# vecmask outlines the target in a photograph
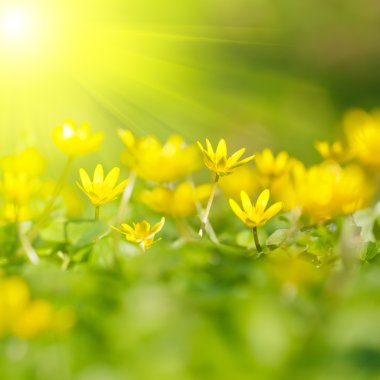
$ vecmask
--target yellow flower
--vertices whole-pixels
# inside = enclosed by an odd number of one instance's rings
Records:
[[[189,174],[199,167],[199,157],[197,149],[195,145],[187,145],[181,136],[175,135],[170,136],[166,142],[162,145],[155,137],[149,136],[142,138],[135,137],[131,131],[120,129],[118,132],[119,136],[125,145],[127,149],[122,153],[121,162],[135,172],[138,177],[150,181],[162,183],[167,183],[176,181]]]
[[[30,297],[28,286],[26,284],[21,278],[17,277],[12,277],[6,278],[0,277],[0,310],[5,311],[4,308],[10,316],[16,315],[18,313],[29,303]]]
[[[207,138],[206,141],[206,150],[199,141],[198,145],[203,154],[205,164],[208,169],[212,171],[218,176],[223,176],[231,174],[237,167],[239,167],[252,160],[255,156],[253,155],[239,161],[240,157],[245,153],[245,147],[237,151],[229,157],[227,157],[227,148],[225,140],[221,139],[218,144],[215,153],[210,142]]]
[[[122,193],[128,181],[128,178],[116,186],[116,183],[119,177],[120,168],[114,167],[104,179],[104,172],[102,164],[98,164],[95,169],[92,182],[90,179],[89,175],[84,169],[80,168],[81,185],[78,181],[77,184],[80,188],[87,196],[90,200],[94,206],[98,206],[102,204],[108,203],[115,199],[120,193]]]
[[[260,175],[272,178],[279,177],[286,173],[288,167],[289,161],[289,156],[286,151],[282,151],[276,156],[274,156],[272,151],[267,148],[257,155],[255,159],[257,169]]]
[[[347,161],[351,158],[351,152],[344,148],[340,141],[336,141],[331,144],[324,141],[316,142],[315,146],[317,150],[322,157],[324,159],[328,161],[334,161],[338,163],[343,163]]]
[[[3,204],[1,211],[1,216],[5,221],[10,222],[17,222],[31,220],[33,216],[33,214],[31,210],[28,205],[16,205],[13,203],[8,202]]]
[[[143,222],[133,223],[133,227],[127,224],[121,224],[121,230],[114,227],[111,227],[125,236],[126,240],[137,244],[144,250],[149,248],[156,242],[161,239],[154,240],[155,235],[163,228],[165,221],[164,216],[161,220],[152,227],[151,227],[150,223],[144,220]]]
[[[49,329],[53,320],[54,316],[54,312],[52,306],[48,303],[42,300],[37,300],[29,303],[22,312],[15,316],[15,318],[10,321],[10,327],[13,333],[17,336],[24,339],[29,339],[42,333]]]
[[[344,118],[344,126],[347,139],[350,148],[361,163],[367,166],[380,169],[380,110],[375,111],[371,114],[359,109],[355,109],[347,112]]]
[[[18,277],[0,278],[0,336],[9,333],[23,339],[29,339],[49,331],[61,331],[71,327],[74,322],[74,316],[70,309],[63,309],[55,311],[51,305],[45,301],[41,300],[32,300],[30,294],[29,289],[24,280]]]
[[[15,277],[5,278],[0,277],[0,336],[4,334],[9,328],[9,324],[16,316],[20,314],[29,302],[30,297],[28,288],[24,281],[19,278]]]
[[[174,188],[157,187],[151,190],[146,190],[142,192],[141,197],[142,201],[152,209],[157,212],[175,217],[186,217],[196,213],[196,202],[204,202],[210,196],[212,189],[212,184],[206,184],[194,187],[190,182],[183,182]]]
[[[302,164],[295,167],[289,180],[283,187],[283,199],[294,207],[298,206],[302,207],[304,214],[309,215],[313,220],[318,222],[330,219],[337,215],[347,214],[365,207],[370,203],[375,191],[375,187],[373,181],[367,177],[365,173],[360,167],[353,165],[343,168],[337,164],[326,162],[306,169]]]
[[[280,212],[283,207],[283,202],[278,202],[274,204],[265,211],[269,201],[270,191],[266,189],[262,191],[257,200],[255,205],[253,205],[249,197],[245,191],[241,191],[241,200],[243,209],[232,199],[228,200],[232,209],[239,219],[240,219],[249,227],[254,228],[259,227],[263,225],[270,219]]]
[[[32,178],[25,173],[21,172],[21,173],[4,172],[2,181],[0,183],[0,190],[6,203],[10,203],[14,204],[18,206],[26,205],[29,201],[32,196],[38,191],[39,187],[39,180]]]
[[[38,177],[43,171],[45,166],[45,160],[38,150],[32,147],[29,147],[17,153],[12,154],[5,157],[1,160],[1,166],[3,170],[2,178],[0,181],[0,191],[2,194],[3,202],[1,212],[1,216],[7,221],[12,222],[28,220],[32,218],[32,211],[34,203],[32,202],[39,193],[41,189],[41,183]]]
[[[72,121],[68,121],[61,125],[55,127],[53,131],[53,140],[56,146],[64,153],[69,156],[79,156],[98,151],[100,147],[100,144],[103,139],[103,133],[96,133],[92,134],[90,125],[86,123],[82,124],[78,129]]]
[[[24,173],[30,177],[38,177],[43,171],[45,167],[46,162],[44,158],[41,154],[36,148],[32,147],[28,147],[18,153],[9,155],[2,159],[2,169],[7,172],[15,173]]]
[[[335,188],[334,196],[332,201],[335,206],[335,214],[349,214],[366,207],[370,204],[376,190],[376,187],[374,181],[368,177],[361,167],[354,165],[344,167],[340,174],[338,182]]]

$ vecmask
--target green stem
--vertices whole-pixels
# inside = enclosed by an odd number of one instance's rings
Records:
[[[260,245],[258,236],[257,227],[253,227],[252,232],[253,230],[253,235],[256,248],[259,254],[260,252],[260,255],[263,251],[261,245]]]
[[[59,180],[56,184],[49,202],[47,203],[45,208],[42,213],[40,219],[36,223],[30,230],[29,235],[30,241],[33,241],[36,237],[39,231],[43,226],[50,215],[54,207],[55,203],[63,188],[70,173],[71,168],[73,160],[73,156],[69,156],[61,176]]]
[[[183,239],[183,240],[188,241],[192,240],[192,236],[191,232],[192,232],[185,218],[177,217],[178,218],[174,218],[174,220],[177,230],[179,234]]]
[[[131,171],[129,181],[126,186],[123,193],[115,223],[118,227],[124,221],[126,214],[128,204],[132,195],[137,177],[135,173]],[[113,249],[113,263],[115,266],[117,262],[117,258],[119,254],[119,246],[121,235],[119,234],[114,234]]]
[[[20,209],[18,202],[15,201],[13,205],[14,209],[14,220],[15,224],[18,224],[19,223]]]
[[[215,195],[219,179],[219,175],[217,174],[216,173],[214,183],[208,202],[205,211],[201,220],[201,227],[199,231],[199,235],[201,238],[206,230],[206,225],[208,224],[208,220],[211,208]]]
[[[96,205],[98,206],[95,206],[95,219],[96,221],[99,220],[100,212],[100,205]]]
[[[39,262],[39,257],[36,252],[33,248],[30,241],[26,235],[22,232],[21,224],[19,222],[18,224],[18,236],[21,243],[23,249],[29,260],[32,264],[38,264]]]
[[[136,175],[133,171],[130,175],[129,180],[124,190],[121,201],[119,209],[117,216],[116,224],[119,225],[122,223],[125,217],[126,212],[128,204],[133,192],[134,187],[136,180]]]

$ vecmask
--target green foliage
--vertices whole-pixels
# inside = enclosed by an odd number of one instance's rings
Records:
[[[105,238],[96,242],[86,265],[78,264],[69,271],[60,271],[56,265],[47,264],[20,266],[18,272],[26,279],[36,297],[42,297],[55,305],[73,305],[76,315],[76,324],[70,331],[56,335],[43,335],[26,342],[14,337],[3,338],[0,344],[0,377],[4,379],[134,379],[248,379],[252,378],[267,379],[310,378],[338,379],[349,373],[349,379],[375,379],[379,370],[380,342],[377,329],[380,306],[377,295],[380,290],[380,267],[377,261],[354,272],[325,266],[319,269],[303,260],[296,262],[285,255],[265,255],[264,259],[255,260],[245,249],[228,249],[205,242],[188,243],[174,249],[162,243],[153,247],[150,251],[133,256],[122,253],[113,267],[111,239]],[[377,260],[368,250],[367,260]],[[325,285],[337,282],[335,287]]]

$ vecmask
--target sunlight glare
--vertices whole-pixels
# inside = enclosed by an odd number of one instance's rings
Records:
[[[9,9],[5,10],[1,16],[1,25],[4,37],[9,40],[21,40],[27,37],[30,32],[31,22],[27,14],[24,10],[15,8],[16,9]]]

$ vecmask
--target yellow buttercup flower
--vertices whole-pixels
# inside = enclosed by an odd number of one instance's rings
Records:
[[[196,201],[201,203],[208,199],[212,190],[212,184],[206,184],[194,187],[190,182],[183,182],[174,188],[158,187],[151,190],[146,190],[142,192],[141,197],[142,201],[152,209],[157,212],[175,217],[186,217],[196,213]]]
[[[0,181],[0,190],[3,200],[1,215],[4,219],[11,222],[28,220],[32,218],[32,214],[30,206],[31,202],[39,192],[41,187],[41,183],[38,177],[42,172],[45,166],[45,161],[41,154],[35,148],[29,147],[17,153],[6,156],[1,161],[1,166],[3,170],[2,178]]]
[[[31,299],[30,291],[24,280],[18,277],[0,278],[0,335],[10,334],[23,339],[30,339],[41,334],[51,331],[61,331],[71,327],[74,322],[74,316],[71,310],[67,309],[62,309],[57,311],[47,302],[43,300],[35,300]]]
[[[285,151],[281,151],[276,157],[270,149],[266,148],[260,153],[256,155],[255,159],[257,170],[260,175],[268,177],[272,179],[281,176],[286,173],[289,163],[289,154]]]
[[[375,168],[380,169],[380,111],[377,110],[370,114],[360,109],[355,109],[347,112],[344,118],[344,126],[349,146],[357,159],[364,165]]]
[[[333,200],[333,204],[335,204],[335,214],[341,214],[346,215],[369,206],[376,190],[375,182],[371,179],[367,177],[367,175],[362,168],[356,165],[351,165],[342,169],[338,183],[335,189]]]
[[[103,133],[91,133],[91,128],[89,124],[85,123],[78,127],[72,121],[68,121],[61,125],[55,127],[53,131],[53,140],[55,144],[62,152],[71,157],[73,157],[95,152],[99,150],[103,137]]]
[[[25,309],[11,321],[10,325],[13,332],[16,336],[21,337],[25,339],[31,338],[40,334],[49,329],[52,322],[54,316],[54,312],[52,306],[48,303],[42,300],[37,300],[29,303]]]
[[[33,178],[31,178],[25,173],[20,173],[4,172],[2,181],[0,183],[0,189],[6,202],[7,202],[19,205],[23,205],[27,204],[32,196],[38,191],[39,187],[39,181]]]
[[[133,223],[133,227],[128,224],[122,224],[120,229],[113,227],[112,228],[125,236],[126,240],[137,244],[144,250],[149,248],[156,242],[161,239],[154,240],[156,234],[163,228],[165,221],[164,217],[157,223],[151,227],[150,223],[144,220],[143,222]]]
[[[13,154],[7,156],[2,159],[1,166],[4,171],[16,174],[17,173],[24,173],[30,177],[38,177],[43,171],[45,167],[46,161],[40,152],[36,148],[32,147],[28,147],[17,153]]]
[[[218,144],[215,153],[209,140],[206,139],[206,150],[199,141],[198,145],[203,154],[205,164],[208,169],[215,173],[215,178],[214,185],[205,210],[201,218],[201,227],[198,234],[202,237],[204,232],[207,230],[209,215],[216,191],[217,185],[221,176],[225,176],[231,174],[239,167],[254,159],[254,155],[248,157],[239,161],[240,157],[244,154],[246,148],[242,148],[234,153],[229,158],[227,155],[227,148],[225,140],[221,139]]]
[[[261,192],[256,201],[255,205],[253,205],[249,197],[245,191],[241,191],[241,198],[242,208],[232,199],[228,200],[233,211],[240,220],[249,227],[252,228],[253,236],[257,251],[261,254],[262,252],[262,248],[259,242],[257,228],[264,225],[269,220],[279,213],[283,207],[283,202],[278,202],[272,205],[266,210],[269,201],[270,193],[269,189],[266,189]]]
[[[1,216],[5,221],[10,222],[17,222],[31,220],[33,216],[33,215],[32,211],[28,205],[17,205],[14,203],[11,203],[7,202],[3,204],[1,211]]]
[[[177,135],[170,136],[167,141],[163,144],[153,136],[149,136],[141,138],[135,137],[131,131],[120,129],[118,132],[119,136],[127,148],[122,154],[121,161],[141,178],[150,181],[162,183],[167,183],[179,180],[192,172],[199,167],[199,158],[198,151],[195,145],[187,145],[181,136]]]
[[[283,202],[277,202],[270,207],[266,210],[269,201],[270,193],[269,189],[265,189],[259,196],[254,206],[249,197],[245,191],[241,191],[241,200],[243,209],[232,199],[228,200],[232,209],[238,218],[242,220],[248,227],[254,228],[259,227],[263,225],[269,220],[275,216],[283,207]]]
[[[227,148],[225,140],[223,139],[220,140],[214,153],[214,151],[210,141],[206,138],[206,150],[199,141],[198,145],[203,154],[205,164],[207,168],[213,172],[218,176],[223,176],[231,174],[235,169],[245,164],[252,160],[255,156],[253,155],[239,161],[240,157],[244,154],[246,148],[242,148],[234,153],[229,157],[227,155]]]
[[[80,171],[81,185],[78,181],[77,184],[80,188],[87,196],[95,207],[112,201],[121,193],[122,193],[129,179],[124,180],[120,184],[116,185],[119,177],[120,169],[115,166],[104,178],[104,172],[102,164],[98,164],[94,171],[93,179],[92,182],[88,174],[85,170],[81,168]]]
[[[319,222],[330,219],[337,215],[342,215],[351,213],[367,206],[373,197],[375,190],[375,186],[373,182],[359,166],[351,165],[343,168],[336,163],[327,162],[307,168],[300,164],[295,166],[287,183],[283,184],[282,199],[286,200],[286,203],[293,207],[300,206],[305,214],[310,216],[314,221]]]
[[[351,158],[352,154],[349,150],[344,148],[342,143],[340,141],[336,141],[331,144],[325,141],[320,141],[315,144],[316,149],[322,157],[324,159],[328,161],[334,161],[339,163],[343,163],[347,161]]]

